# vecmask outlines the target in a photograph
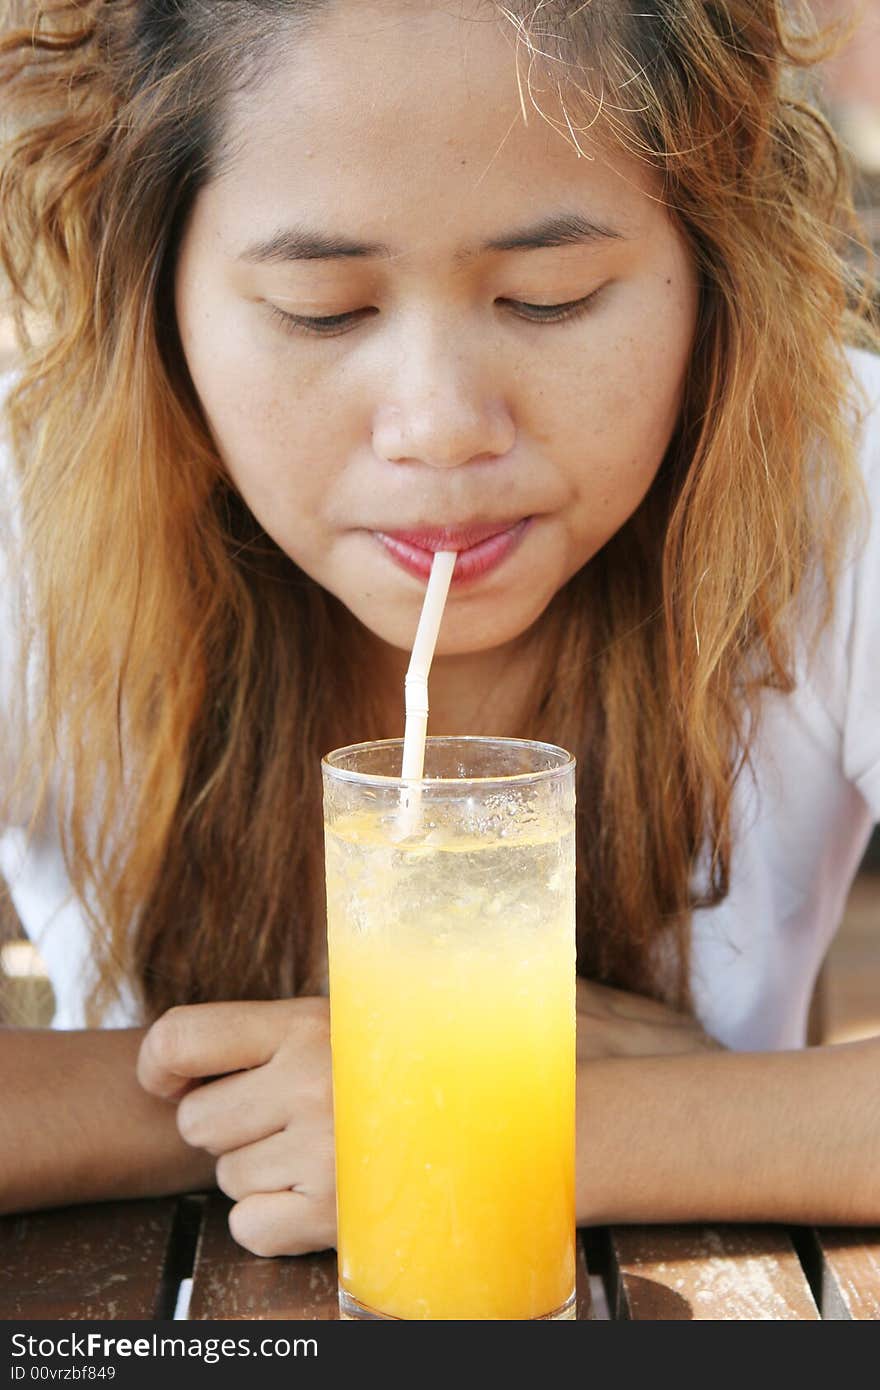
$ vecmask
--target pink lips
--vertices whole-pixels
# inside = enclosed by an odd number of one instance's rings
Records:
[[[422,579],[429,578],[435,551],[454,550],[458,552],[452,583],[456,585],[481,576],[498,567],[520,541],[532,518],[527,517],[512,523],[492,523],[461,528],[441,528],[433,531],[384,533],[379,531],[373,532],[394,560],[409,572]]]

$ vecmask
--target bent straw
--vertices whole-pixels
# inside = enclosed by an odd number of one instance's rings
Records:
[[[425,746],[429,708],[427,680],[457,555],[455,551],[437,551],[434,558],[405,681],[405,727],[401,777],[412,785],[402,787],[398,820],[398,834],[403,838],[415,832],[421,805],[421,780],[423,775]]]

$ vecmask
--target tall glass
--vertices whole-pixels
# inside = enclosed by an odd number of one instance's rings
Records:
[[[574,758],[553,745],[510,739],[437,737],[427,739],[419,821],[415,832],[401,839],[401,740],[367,743],[334,751],[323,760],[331,1032],[337,1177],[339,1292],[342,1317],[416,1319],[521,1319],[574,1318],[575,934]]]

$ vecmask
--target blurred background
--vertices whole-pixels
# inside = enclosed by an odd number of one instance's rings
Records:
[[[876,253],[880,255],[880,0],[812,0],[813,11],[821,24],[838,21],[854,25],[852,36],[821,70],[823,108],[840,135],[852,162],[857,204],[865,231]],[[811,1017],[811,1042],[845,1041],[880,1033],[880,829],[876,831],[851,890],[844,919],[818,982]],[[43,1026],[51,1020],[53,1008],[52,992],[37,952],[22,936],[14,913],[0,886],[0,1022],[20,1026]],[[0,301],[0,372],[15,364],[15,350],[11,322]]]

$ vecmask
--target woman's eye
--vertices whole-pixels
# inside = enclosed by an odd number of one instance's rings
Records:
[[[537,305],[515,301],[504,301],[532,321],[548,323],[573,320],[588,309],[603,287],[599,287],[588,295],[577,300],[555,305]]]
[[[275,305],[268,302],[267,307],[284,330],[292,334],[303,333],[321,336],[333,336],[346,328],[363,314],[373,312],[369,310],[363,310],[323,317],[310,317],[294,315],[280,309]]]
[[[352,325],[364,315],[371,315],[379,311],[372,308],[323,317],[310,317],[294,315],[280,309],[275,305],[268,302],[267,307],[285,331],[293,334],[302,333],[318,336],[335,336]],[[553,305],[539,305],[513,300],[500,300],[496,302],[511,308],[516,315],[530,322],[551,323],[573,320],[586,312],[604,286],[600,287],[581,299]]]

